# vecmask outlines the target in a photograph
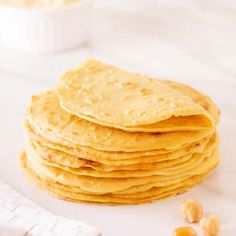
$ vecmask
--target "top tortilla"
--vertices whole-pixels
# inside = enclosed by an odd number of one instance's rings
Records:
[[[192,93],[188,90],[183,90],[176,88],[164,83],[160,80],[152,79],[147,76],[129,72],[100,62],[95,60],[88,60],[77,69],[67,72],[61,79],[56,91],[59,97],[61,106],[68,112],[91,122],[105,126],[116,128],[132,132],[156,132],[179,131],[188,131],[213,128],[217,122],[217,118],[203,106],[191,98]],[[211,107],[215,105],[211,102]]]

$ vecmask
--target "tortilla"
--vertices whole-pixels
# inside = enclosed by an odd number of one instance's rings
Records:
[[[159,149],[172,149],[179,148],[183,145],[195,142],[214,133],[214,129],[210,129],[195,131],[186,131],[157,133],[131,133],[116,129],[106,127],[95,124],[72,115],[61,108],[59,101],[55,92],[52,90],[32,97],[31,105],[28,111],[28,121],[33,130],[52,142],[58,143],[67,146],[71,145],[75,147],[86,146],[92,147],[92,148],[105,151],[124,151],[128,152],[143,151],[147,151]]]
[[[105,126],[121,129],[126,131],[145,132],[155,132],[184,131],[191,130],[208,129],[215,126],[214,118],[202,106],[195,102],[187,95],[160,82],[147,76],[129,72],[107,64],[94,60],[88,60],[77,69],[67,72],[60,80],[57,90],[61,105],[66,111],[86,120]]]
[[[81,192],[81,189],[71,187],[58,183],[47,177],[39,176],[27,165],[26,156],[22,154],[20,162],[21,166],[28,178],[44,191],[56,197],[66,200],[75,202],[96,203],[100,203],[108,205],[133,204],[138,204],[166,198],[184,192],[198,183],[210,173],[206,173],[205,175],[197,175],[185,180],[179,184],[175,185],[170,185],[167,187],[154,187],[149,190],[150,191],[131,194],[101,194],[97,195],[86,193]]]

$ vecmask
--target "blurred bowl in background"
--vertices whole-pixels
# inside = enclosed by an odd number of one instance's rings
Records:
[[[0,40],[3,47],[18,51],[38,53],[41,52],[54,52],[68,49],[76,47],[87,41],[89,36],[90,23],[92,15],[92,4],[91,0],[80,0],[77,2],[58,7],[44,8],[17,8],[4,5],[0,6]]]

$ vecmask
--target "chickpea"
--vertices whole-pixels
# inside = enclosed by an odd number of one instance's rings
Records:
[[[216,216],[212,214],[208,216],[202,218],[199,223],[200,227],[206,236],[216,236],[218,233],[220,229],[220,222],[217,216]]]
[[[173,236],[197,236],[197,234],[195,230],[193,228],[189,227],[178,227],[178,229],[177,227],[173,233]]]
[[[196,200],[190,199],[186,200],[182,203],[181,211],[183,219],[190,223],[199,222],[203,215],[203,208],[200,202]]]

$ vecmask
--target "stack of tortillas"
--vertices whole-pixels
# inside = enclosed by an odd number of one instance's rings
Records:
[[[169,81],[152,79],[147,76],[125,71],[109,65],[93,60],[88,60],[77,69],[67,72],[61,79],[57,88],[32,97],[25,124],[27,145],[21,156],[21,165],[31,180],[44,190],[57,197],[76,202],[85,202],[109,204],[135,204],[147,202],[172,196],[185,191],[198,183],[216,167],[219,162],[218,143],[218,138],[215,127],[219,120],[219,111],[210,98],[195,90],[182,84]]]

